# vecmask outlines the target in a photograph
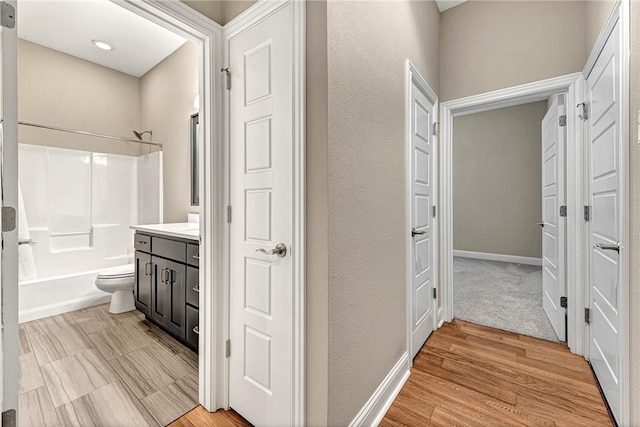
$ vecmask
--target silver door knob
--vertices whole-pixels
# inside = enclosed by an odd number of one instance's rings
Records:
[[[539,226],[541,227],[544,227],[544,222],[539,222],[535,224]]]
[[[604,250],[612,250],[618,252],[619,252],[620,248],[620,245],[618,241],[616,244],[612,245],[608,245],[599,243],[595,245],[595,247]]]
[[[26,240],[20,240],[18,241],[18,245],[24,245],[35,246],[36,244],[36,242],[30,239]]]
[[[268,250],[262,249],[258,249],[255,251],[266,255],[276,255],[279,257],[283,258],[287,255],[287,250],[286,246],[282,243],[278,243],[275,248]]]
[[[412,237],[413,237],[417,235],[422,235],[426,234],[426,231],[416,231],[415,227],[414,229],[413,227],[411,233]]]

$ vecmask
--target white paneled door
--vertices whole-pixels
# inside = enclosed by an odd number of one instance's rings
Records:
[[[229,402],[234,409],[254,425],[269,426],[292,426],[293,265],[290,253],[293,233],[293,213],[292,88],[292,26],[291,5],[287,5],[261,22],[231,39],[229,46],[229,63],[231,79],[230,102],[230,162],[232,218],[230,236],[230,331],[231,341]]]
[[[1,46],[0,63],[1,84],[0,91],[0,99],[2,122],[0,126],[0,159],[1,199],[3,223],[1,259],[0,266],[0,293],[2,301],[0,353],[0,378],[2,386],[0,390],[0,405],[2,412],[3,425],[11,425],[11,419],[18,409],[18,399],[20,375],[18,336],[18,234],[17,226],[18,184],[17,75],[17,36],[15,28],[0,27]],[[7,16],[6,11],[16,6],[16,2],[2,3],[2,25],[5,26]],[[15,221],[3,221],[12,216]]]
[[[564,95],[560,95],[553,102],[542,122],[542,219],[540,223],[542,235],[542,255],[543,307],[558,338],[562,341],[566,341],[566,308],[561,305],[561,298],[566,296],[565,263],[565,218],[559,213],[565,199],[564,159],[566,135],[566,121],[564,101]]]
[[[590,361],[614,416],[620,423],[621,407],[621,385],[622,344],[620,307],[623,296],[622,291],[623,269],[621,252],[625,247],[621,244],[623,223],[622,198],[623,172],[621,168],[624,133],[621,124],[623,107],[621,103],[622,95],[621,69],[622,63],[621,26],[619,21],[615,26],[587,79],[587,101],[589,116],[587,121],[589,138],[589,196],[590,214],[589,225],[590,265],[589,284],[590,334],[589,347]]]
[[[435,303],[433,291],[434,287],[435,253],[434,235],[435,223],[434,217],[435,195],[435,138],[434,134],[436,97],[416,75],[411,76],[409,120],[409,137],[411,142],[410,169],[411,201],[410,205],[411,237],[410,251],[411,273],[411,354],[414,358],[434,329]]]

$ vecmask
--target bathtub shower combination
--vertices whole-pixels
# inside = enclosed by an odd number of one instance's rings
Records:
[[[162,223],[162,151],[137,157],[19,144],[19,259],[20,301],[19,322],[25,322],[109,301],[110,295],[97,289],[95,283],[99,271],[116,266],[133,263],[133,232],[128,228],[135,223]]]

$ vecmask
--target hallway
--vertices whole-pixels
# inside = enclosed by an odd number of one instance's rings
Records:
[[[454,319],[434,332],[414,360],[411,376],[380,424],[382,427],[407,425],[484,425],[488,426],[511,425],[603,426],[613,425],[587,362],[581,357],[571,354],[564,344],[548,342]]]

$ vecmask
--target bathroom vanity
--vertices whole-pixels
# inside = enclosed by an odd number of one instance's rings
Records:
[[[134,288],[134,293],[136,308],[145,314],[146,318],[197,352],[198,348],[199,292],[199,232],[197,223],[181,223],[175,224],[140,225],[130,227],[136,231],[134,237],[136,282]]]

